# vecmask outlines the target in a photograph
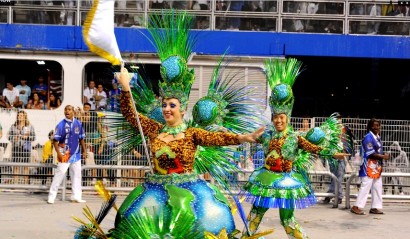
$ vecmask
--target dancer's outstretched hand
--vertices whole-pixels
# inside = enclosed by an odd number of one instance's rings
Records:
[[[248,134],[242,135],[238,135],[238,140],[239,138],[240,143],[249,142],[256,142],[257,139],[263,134],[265,130],[265,126],[262,126],[253,132]]]
[[[123,63],[122,62],[120,73],[116,73],[115,76],[118,81],[118,82],[121,86],[123,91],[130,91],[130,86],[131,76],[126,68],[125,68]]]

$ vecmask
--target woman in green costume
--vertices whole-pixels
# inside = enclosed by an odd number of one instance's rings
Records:
[[[306,134],[295,132],[289,124],[294,101],[292,86],[301,69],[301,62],[291,58],[284,60],[274,60],[270,59],[265,61],[266,77],[272,90],[272,94],[269,103],[272,113],[272,121],[274,128],[267,129],[259,141],[263,144],[265,151],[265,161],[263,166],[255,170],[244,187],[248,202],[253,204],[248,217],[248,230],[244,230],[243,235],[253,235],[257,230],[264,215],[269,208],[279,208],[281,223],[289,238],[308,238],[294,217],[294,209],[306,208],[316,203],[316,199],[305,171],[311,164],[312,154],[327,158],[343,158],[346,154],[336,152],[340,150],[340,140],[341,126],[334,117],[330,117],[321,127],[314,128]]]

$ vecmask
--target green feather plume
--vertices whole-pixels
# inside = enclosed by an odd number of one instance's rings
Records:
[[[283,59],[271,59],[264,60],[265,71],[267,80],[269,85],[272,90],[276,85],[284,83],[292,87],[296,79],[302,71],[302,62],[294,58],[290,58],[282,60]]]

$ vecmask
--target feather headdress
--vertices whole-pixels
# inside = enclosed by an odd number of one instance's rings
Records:
[[[175,10],[163,10],[161,14],[150,15],[148,25],[148,31],[152,38],[151,42],[157,50],[161,63],[161,72],[162,82],[159,82],[159,86],[160,94],[163,99],[170,98],[175,98],[179,100],[181,104],[181,108],[185,110],[187,108],[190,91],[195,78],[193,70],[189,70],[187,64],[189,58],[196,43],[196,35],[193,35],[190,31],[193,21],[193,17],[185,12],[176,14]]]
[[[277,59],[268,59],[264,62],[266,78],[271,89],[272,93],[269,99],[269,103],[271,110],[272,114],[281,114],[283,113],[290,117],[292,112],[294,101],[294,97],[292,87],[296,79],[299,75],[301,71],[302,63],[296,59],[292,58],[283,60]]]

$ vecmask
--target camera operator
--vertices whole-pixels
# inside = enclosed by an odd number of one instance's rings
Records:
[[[88,87],[85,88],[83,94],[83,103],[89,103],[91,106],[91,110],[96,110],[96,101],[97,87],[96,89],[94,80],[90,80],[88,84]]]

